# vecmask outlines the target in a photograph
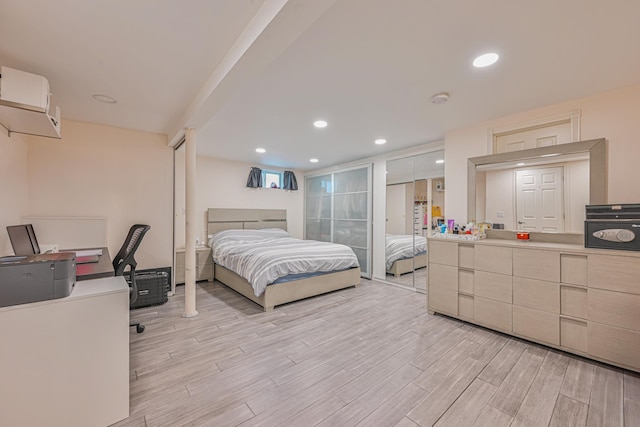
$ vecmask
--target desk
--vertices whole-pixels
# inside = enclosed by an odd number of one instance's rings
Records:
[[[99,256],[99,261],[95,263],[76,264],[76,281],[82,281],[115,276],[114,275],[114,271],[108,248],[104,247],[102,248],[102,255]],[[59,252],[70,252],[90,249],[94,248],[84,248],[82,249],[65,249]]]
[[[0,308],[0,342],[2,346],[0,353],[0,426],[107,426],[129,417],[129,287],[122,276],[87,281],[75,286],[70,296],[63,298]]]

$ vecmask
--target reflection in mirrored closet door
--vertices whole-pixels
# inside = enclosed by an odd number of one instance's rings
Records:
[[[426,292],[427,276],[427,250],[426,237],[441,216],[444,211],[444,151],[437,151],[428,153],[387,161],[386,212],[386,234],[385,238],[386,280],[395,284]]]

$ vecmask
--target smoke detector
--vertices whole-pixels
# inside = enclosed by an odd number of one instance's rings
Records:
[[[434,95],[431,99],[432,103],[435,104],[443,104],[447,102],[449,98],[449,94],[445,92],[444,92]]]

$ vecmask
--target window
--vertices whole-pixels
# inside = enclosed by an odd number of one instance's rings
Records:
[[[263,188],[282,188],[283,173],[274,171],[262,170],[262,182]]]

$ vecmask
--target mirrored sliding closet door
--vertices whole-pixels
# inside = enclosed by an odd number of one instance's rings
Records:
[[[352,248],[358,259],[360,265],[362,277],[371,278],[371,165],[338,171],[321,175],[314,175],[305,177],[305,239],[325,241],[343,244]]]
[[[385,258],[386,280],[395,284],[426,292],[427,276],[427,246],[426,237],[441,216],[444,209],[444,151],[436,151],[387,161]]]

